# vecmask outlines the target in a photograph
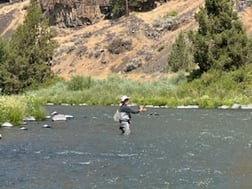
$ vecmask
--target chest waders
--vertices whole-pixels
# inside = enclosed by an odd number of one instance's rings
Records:
[[[122,132],[123,135],[129,135],[130,133],[130,120],[129,115],[125,112],[120,112],[120,118],[119,123],[120,121],[120,126],[119,128]]]

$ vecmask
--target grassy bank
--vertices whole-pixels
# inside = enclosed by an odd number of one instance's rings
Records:
[[[26,96],[1,96],[0,99],[0,124],[4,123],[5,122],[9,122],[13,124],[14,125],[19,125],[21,124],[24,117],[29,116],[33,116],[38,120],[40,120],[44,118],[46,112],[35,98]]]
[[[131,97],[131,102],[140,105],[149,105],[175,107],[181,105],[197,105],[201,108],[215,108],[222,105],[230,106],[234,104],[252,104],[252,74],[249,72],[238,72],[240,71],[229,74],[219,74],[209,72],[202,75],[201,79],[197,79],[187,83],[186,77],[182,74],[177,74],[174,78],[150,82],[141,82],[130,80],[121,79],[119,76],[113,75],[103,80],[97,80],[90,77],[75,76],[69,81],[59,81],[55,84],[49,87],[32,91],[28,91],[25,95],[19,96],[4,96],[0,97],[0,123],[8,121],[15,125],[20,124],[25,116],[33,116],[38,120],[43,119],[45,115],[45,111],[41,105],[49,103],[58,104],[77,104],[100,105],[105,105],[118,104],[121,96],[125,94]]]
[[[252,78],[244,76],[244,81],[239,83],[234,79],[240,77],[238,73],[236,73],[232,76],[223,74],[218,77],[214,74],[208,73],[203,75],[201,79],[195,80],[192,82],[187,82],[185,76],[179,74],[171,79],[162,80],[155,82],[140,82],[129,80],[124,80],[114,75],[104,80],[96,80],[89,77],[75,76],[69,81],[62,81],[49,88],[31,92],[27,94],[34,96],[37,100],[43,104],[49,103],[60,104],[64,103],[71,104],[105,105],[118,104],[120,97],[125,94],[130,96],[132,100],[135,104],[165,106],[174,107],[180,105],[197,105],[202,108],[214,108],[222,105],[226,105],[230,106],[235,103],[242,104],[248,104],[252,103]]]

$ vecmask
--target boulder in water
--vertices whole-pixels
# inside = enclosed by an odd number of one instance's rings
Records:
[[[57,114],[52,117],[52,121],[66,121],[67,119],[65,115],[63,114]]]
[[[6,122],[2,124],[2,127],[13,127],[13,125],[11,123],[7,122]]]

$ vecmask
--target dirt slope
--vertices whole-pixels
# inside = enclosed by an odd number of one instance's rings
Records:
[[[113,73],[118,73],[124,77],[142,80],[156,79],[167,76],[163,71],[166,64],[168,54],[170,50],[171,46],[179,32],[186,31],[197,28],[197,24],[194,19],[193,16],[200,6],[204,6],[204,0],[172,0],[159,6],[155,9],[149,12],[138,13],[132,12],[128,18],[124,17],[112,22],[107,20],[104,20],[96,24],[77,29],[60,29],[56,28],[58,34],[56,38],[59,44],[53,62],[52,70],[58,75],[67,79],[74,75],[82,75],[91,76],[99,78],[104,78]],[[28,1],[24,2],[0,6],[0,32],[1,36],[8,37],[13,30],[22,22],[25,14],[25,7],[27,7]],[[157,20],[173,12],[177,13],[177,17],[186,19],[175,30],[163,32],[153,27],[153,23]],[[131,46],[131,50],[124,51],[119,54],[111,54],[108,49],[109,45],[115,38],[130,41]],[[248,8],[240,14],[242,20],[249,35],[252,36],[252,9]],[[140,66],[132,71],[126,73],[125,69],[133,60],[140,61]]]
[[[244,27],[248,34],[248,36],[252,37],[252,8],[247,8],[241,13],[241,17],[243,24],[244,22]]]
[[[193,13],[205,2],[202,0],[197,1],[191,0],[178,0],[174,1],[170,1],[149,12],[139,13],[131,13],[129,17],[124,17],[113,23],[109,21],[101,21],[100,23],[86,27],[77,31],[69,30],[64,30],[64,34],[56,38],[60,43],[59,52],[63,48],[71,48],[75,49],[63,55],[60,52],[60,60],[56,58],[58,63],[53,66],[53,70],[62,77],[67,78],[71,77],[71,75],[80,74],[89,75],[101,78],[105,78],[112,73],[120,73],[124,76],[137,79],[141,79],[158,78],[164,75],[162,72],[165,66],[168,52],[173,42],[180,31],[184,31],[195,28],[196,24],[193,18]],[[178,29],[162,33],[154,39],[149,36],[146,36],[146,32],[150,32],[150,35],[156,34],[155,29],[152,25],[154,21],[173,12],[177,12],[178,16],[188,14],[187,17],[188,21],[180,25]],[[133,49],[115,56],[107,51],[108,42],[116,36],[123,39],[131,39],[133,48]],[[123,71],[128,62],[135,58],[140,58],[143,66],[129,73],[125,74]],[[79,40],[78,49],[85,47],[88,49],[86,53],[80,57],[76,56],[76,40]],[[81,39],[84,34],[89,32],[94,34],[84,40]],[[98,58],[91,55],[97,51],[102,51],[101,55]],[[158,52],[159,47],[164,49],[162,51]]]

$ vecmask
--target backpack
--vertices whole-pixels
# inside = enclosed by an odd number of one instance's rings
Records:
[[[120,119],[120,113],[118,109],[117,110],[114,114],[113,117],[114,121],[118,122]]]

